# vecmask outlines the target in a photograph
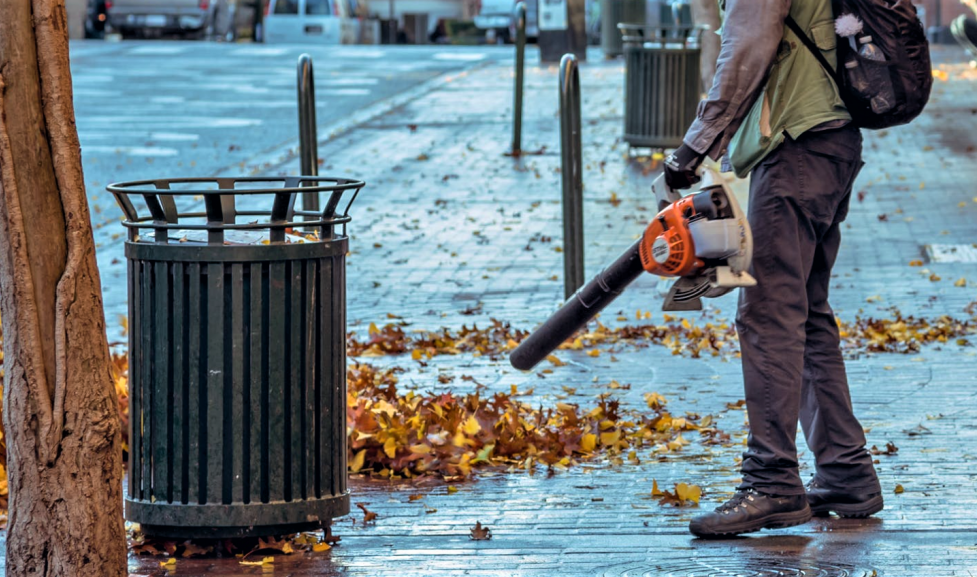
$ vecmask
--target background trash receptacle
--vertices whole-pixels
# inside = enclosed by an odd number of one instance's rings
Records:
[[[623,53],[622,35],[616,26],[620,23],[642,25],[646,22],[646,0],[601,0],[600,10],[601,26],[601,47],[606,57],[616,57]]]
[[[676,33],[673,28],[620,24],[623,37],[626,68],[625,91],[624,140],[632,147],[663,148],[676,148],[681,145],[685,132],[694,120],[701,94],[699,28],[694,28],[691,34],[678,38],[672,38]]]
[[[381,19],[380,24],[381,28],[380,33],[380,43],[386,45],[397,44],[398,36],[398,19]]]
[[[219,538],[281,534],[327,528],[332,518],[348,514],[346,425],[345,280],[348,210],[364,183],[352,180],[312,177],[163,179],[109,185],[125,215],[129,305],[129,477],[125,511],[127,520],[139,523],[146,534],[180,538]],[[322,212],[295,210],[297,195],[321,194]]]
[[[960,45],[965,48],[970,58],[977,58],[977,21],[964,15],[959,16],[951,22],[951,31],[953,36]]]
[[[406,34],[407,44],[428,44],[428,29],[429,15],[426,13],[404,13],[404,29]]]

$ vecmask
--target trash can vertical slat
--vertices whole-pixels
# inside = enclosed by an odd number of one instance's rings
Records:
[[[169,418],[170,410],[170,382],[169,378],[171,363],[169,356],[169,315],[154,315],[155,322],[152,353],[156,364],[152,412],[153,468],[153,494],[158,499],[172,500],[172,495],[169,477],[170,450],[169,452],[171,422]],[[153,285],[155,296],[154,306],[159,310],[170,309],[168,266],[167,262],[157,262],[152,265]]]
[[[266,332],[264,299],[265,283],[265,268],[263,263],[251,263],[250,268],[250,319],[251,323],[250,344],[250,461],[249,499],[244,502],[266,502],[268,498],[267,473],[267,404],[263,402],[267,383],[265,376],[267,372],[267,360],[264,343]]]
[[[317,370],[321,376],[316,382],[316,402],[317,408],[316,433],[319,452],[318,458],[317,493],[321,495],[335,493],[334,479],[332,473],[334,465],[332,455],[336,452],[331,425],[333,418],[330,389],[322,384],[332,382],[334,361],[330,344],[331,334],[326,331],[319,331],[317,350],[319,358]],[[320,294],[332,294],[330,280],[333,276],[332,259],[326,258],[321,261],[321,266],[316,280]],[[324,302],[319,310],[320,318],[318,323],[320,327],[332,327],[336,320],[333,315],[333,308],[331,302]]]
[[[188,298],[187,303],[189,326],[188,338],[189,360],[187,369],[188,387],[188,423],[185,429],[187,433],[189,458],[187,462],[188,478],[188,503],[203,503],[206,499],[203,489],[202,477],[206,475],[206,471],[201,471],[200,463],[204,462],[206,443],[202,444],[201,431],[203,424],[201,417],[201,392],[205,382],[206,368],[202,362],[206,357],[202,355],[201,336],[202,326],[201,317],[206,311],[201,296],[201,264],[191,262],[188,266]]]
[[[655,129],[655,134],[674,134],[666,131],[672,125],[676,100],[674,97],[670,98],[665,97],[665,95],[674,95],[675,84],[673,80],[674,76],[671,54],[668,52],[662,52],[659,62],[660,69],[658,88],[661,98],[660,107],[656,110],[655,118],[656,124]]]
[[[140,275],[142,279],[142,299],[145,305],[142,314],[142,340],[140,351],[143,384],[141,386],[142,397],[140,405],[140,412],[135,423],[143,437],[141,445],[141,492],[144,499],[153,499],[152,486],[152,452],[154,439],[152,434],[153,382],[154,358],[152,352],[152,334],[154,330],[154,318],[152,314],[154,303],[152,291],[153,285],[151,278],[152,271],[151,264],[145,263],[140,266]]]
[[[315,414],[316,406],[314,400],[315,366],[314,358],[315,352],[315,340],[317,312],[321,305],[319,301],[316,280],[319,261],[310,259],[303,262],[303,285],[305,320],[302,326],[303,341],[302,345],[303,389],[303,418],[302,430],[304,465],[304,485],[303,498],[317,497],[315,486],[315,467],[316,443],[315,435],[309,435],[307,431],[314,431]]]
[[[172,368],[171,372],[173,419],[172,430],[173,438],[171,446],[172,460],[171,464],[173,492],[172,501],[187,503],[187,484],[185,463],[188,459],[186,428],[188,423],[186,407],[186,391],[187,383],[185,373],[187,351],[185,333],[187,316],[185,294],[185,282],[184,265],[177,263],[171,267],[172,303],[171,313],[172,323]]]
[[[232,314],[227,315],[231,321],[231,375],[232,383],[245,383],[244,366],[247,359],[245,342],[247,338],[246,327],[246,319],[239,313],[244,311],[244,285],[243,264],[237,263],[231,265],[231,306]],[[231,502],[244,502],[243,481],[249,475],[244,464],[244,444],[246,437],[244,429],[247,425],[244,408],[244,397],[247,387],[232,387],[232,399],[231,420],[232,432],[228,443],[232,448],[231,486],[232,484]]]
[[[347,478],[346,421],[345,411],[338,409],[346,406],[346,367],[345,344],[346,310],[346,289],[345,266],[337,266],[336,257],[333,257],[332,293],[333,318],[339,320],[331,325],[331,348],[333,360],[331,364],[333,373],[332,381],[340,385],[332,388],[333,398],[332,406],[333,410],[332,422],[333,426],[332,438],[341,441],[342,447],[333,451],[333,494],[345,494]],[[335,343],[343,343],[340,347]]]
[[[269,469],[268,475],[269,501],[285,501],[284,470],[289,460],[288,443],[285,427],[285,415],[288,399],[285,395],[286,376],[284,331],[286,266],[284,262],[272,262],[269,267],[269,288],[266,306],[268,310],[268,346],[268,372],[267,376],[268,390],[266,406],[270,407],[269,414]],[[270,457],[277,454],[283,455],[280,459]],[[271,403],[272,398],[280,402]]]
[[[205,422],[205,432],[201,440],[206,448],[206,474],[203,478],[203,491],[204,503],[222,503],[223,460],[224,386],[224,355],[223,330],[224,326],[223,297],[224,287],[223,264],[208,264],[206,268],[206,328],[205,363],[206,375],[202,383],[203,389],[203,410],[206,416]]]
[[[141,375],[138,369],[142,364],[135,364],[139,355],[139,350],[130,350],[130,367],[128,383],[129,391],[129,468],[130,472],[128,490],[130,499],[141,499],[141,443],[142,435],[136,433],[136,425],[139,421],[141,413]],[[145,307],[140,307],[141,291],[137,290],[136,276],[140,265],[132,260],[128,260],[127,265],[128,293],[129,297],[128,308],[130,323],[129,329],[132,334],[141,334],[141,316],[137,313]]]
[[[296,500],[304,497],[304,456],[302,418],[302,344],[303,322],[301,261],[291,261],[289,265],[288,300],[290,307],[289,313],[290,317],[289,325],[293,329],[286,332],[286,338],[289,343],[288,357],[290,378],[288,382],[290,406],[286,406],[290,428],[288,435],[290,462],[286,468],[286,476],[291,485],[286,500]]]

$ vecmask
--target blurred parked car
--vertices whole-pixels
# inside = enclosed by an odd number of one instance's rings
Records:
[[[474,25],[480,30],[485,32],[487,42],[492,43],[499,42],[506,43],[510,42],[514,35],[514,14],[515,0],[480,0],[479,5],[479,13],[474,18]]]
[[[347,44],[356,43],[361,33],[361,20],[357,17],[358,7],[356,0],[269,0],[264,18],[263,28],[264,43],[301,43],[311,41],[328,44]]]
[[[104,0],[109,25],[121,34],[123,38],[144,37],[159,37],[165,35],[174,35],[183,37],[202,38],[213,36],[224,38],[232,28],[234,3],[227,0]]]
[[[485,31],[487,41],[491,43],[498,41],[508,43],[514,40],[516,33],[515,8],[518,0],[481,0],[479,7],[479,14],[473,18],[476,28]],[[538,0],[523,0],[526,5],[526,32],[527,40],[532,41],[538,38]]]

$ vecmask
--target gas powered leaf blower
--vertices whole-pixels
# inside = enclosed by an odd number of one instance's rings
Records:
[[[640,239],[615,261],[579,290],[557,311],[519,345],[510,355],[510,362],[517,369],[530,370],[621,294],[620,293],[644,271],[664,277],[677,277],[665,299],[662,309],[666,311],[702,310],[701,298],[722,296],[734,288],[755,285],[756,281],[748,272],[752,257],[752,235],[748,222],[733,194],[718,176],[707,169],[701,190],[684,196],[666,186],[663,175],[658,177],[652,186],[660,211],[647,227]]]

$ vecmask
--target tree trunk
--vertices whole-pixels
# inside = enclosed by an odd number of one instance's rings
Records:
[[[712,84],[715,73],[721,42],[719,35],[715,33],[720,28],[721,24],[719,13],[719,6],[717,0],[692,0],[691,6],[694,22],[698,25],[706,24],[709,28],[702,33],[701,52],[701,75],[703,91],[708,92]]]
[[[116,397],[110,373],[100,286],[73,109],[64,0],[0,0],[0,313],[3,319],[4,382],[3,421],[8,449],[9,507],[7,574],[13,576],[123,576],[126,570],[121,490],[121,440]]]

